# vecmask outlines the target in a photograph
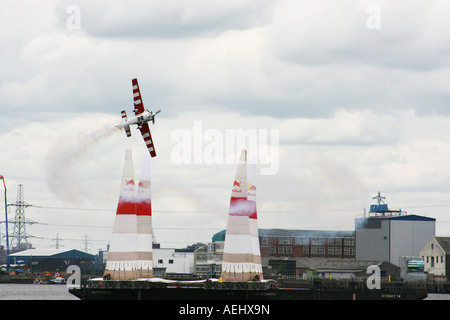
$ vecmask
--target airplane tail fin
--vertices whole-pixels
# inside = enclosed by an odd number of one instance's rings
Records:
[[[125,130],[127,137],[130,137],[131,135],[131,133],[129,125],[124,124],[123,126]],[[125,110],[121,111],[122,118],[125,123],[127,120],[127,115]]]

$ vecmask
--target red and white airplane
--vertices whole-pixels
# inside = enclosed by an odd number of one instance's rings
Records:
[[[133,79],[132,84],[134,104],[134,110],[135,116],[129,119],[124,109],[121,113],[123,122],[116,127],[120,128],[124,128],[128,138],[131,136],[130,125],[137,125],[137,127],[140,131],[145,142],[151,157],[155,157],[156,155],[154,144],[152,139],[148,122],[151,121],[154,123],[156,114],[157,114],[162,110],[158,110],[155,114],[151,111],[145,110],[144,107],[137,79]]]

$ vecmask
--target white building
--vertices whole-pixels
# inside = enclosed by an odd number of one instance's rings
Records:
[[[166,274],[170,273],[185,274],[189,274],[193,273],[194,269],[194,252],[176,252],[174,248],[170,249],[162,248],[157,249],[153,248],[153,269],[155,277],[160,277]]]
[[[449,273],[450,266],[448,262],[450,257],[450,237],[432,237],[426,244],[420,252],[420,256],[422,256],[424,260],[424,271],[438,279],[447,280]]]

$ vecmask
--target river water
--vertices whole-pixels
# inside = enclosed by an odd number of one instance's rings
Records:
[[[0,300],[80,300],[68,292],[68,287],[64,284],[56,284],[46,285],[42,284],[38,285],[30,284],[8,284],[2,283],[0,286]]]
[[[68,292],[67,286],[63,284],[59,285],[44,285],[22,284],[6,284],[2,283],[0,286],[0,300],[80,300]],[[450,294],[429,294],[426,300],[450,300]]]
[[[450,294],[437,294],[429,293],[427,298],[424,300],[450,300]]]

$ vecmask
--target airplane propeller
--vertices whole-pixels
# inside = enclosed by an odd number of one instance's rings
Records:
[[[158,111],[154,113],[151,111],[149,111],[152,116],[152,120],[153,124],[155,123],[155,119],[156,113],[157,115],[160,111],[161,113],[161,110],[158,110]]]

